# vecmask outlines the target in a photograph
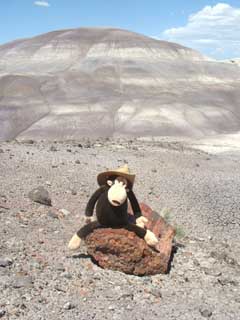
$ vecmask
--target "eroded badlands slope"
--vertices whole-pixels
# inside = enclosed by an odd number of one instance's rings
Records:
[[[236,132],[240,127],[240,110],[238,104],[240,93],[240,68],[236,65],[213,61],[190,49],[176,44],[157,40],[125,30],[105,28],[81,28],[77,29],[56,31],[28,39],[19,40],[0,46],[0,140],[16,138],[53,139],[73,139],[82,136],[92,136],[135,135],[139,136],[154,135],[203,136],[214,134]]]

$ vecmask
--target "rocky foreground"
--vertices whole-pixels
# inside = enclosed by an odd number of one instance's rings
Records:
[[[240,158],[220,155],[212,155],[186,147],[182,144],[153,142],[99,140],[95,142],[85,140],[71,143],[16,142],[0,144],[0,318],[5,319],[145,319],[210,319],[219,320],[238,319],[240,307],[240,248],[239,217]],[[177,229],[171,270],[168,274],[143,277],[130,276],[123,273],[105,270],[92,263],[84,246],[74,254],[67,249],[67,244],[72,235],[81,224],[85,205],[90,195],[97,188],[96,175],[107,168],[115,168],[125,162],[137,175],[134,190],[140,202],[145,202],[171,222]],[[29,192],[40,186],[49,191],[50,200],[47,205],[36,203],[29,198]]]

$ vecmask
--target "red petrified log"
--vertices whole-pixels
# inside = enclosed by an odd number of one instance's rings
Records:
[[[166,223],[163,218],[153,211],[146,204],[141,204],[142,215],[149,219],[148,220],[147,228],[153,231],[158,238],[159,236],[159,242],[156,248],[158,251],[155,250],[149,247],[144,240],[139,238],[135,233],[128,231],[123,228],[119,229],[103,228],[97,229],[89,235],[86,239],[87,250],[89,254],[101,267],[124,272],[129,274],[140,275],[150,275],[167,272],[172,250],[172,243],[175,233],[174,228]]]

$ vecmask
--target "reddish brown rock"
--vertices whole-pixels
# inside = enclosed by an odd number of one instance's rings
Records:
[[[122,228],[121,229],[101,228],[96,230],[88,236],[86,240],[87,250],[90,255],[101,267],[124,272],[129,274],[140,275],[150,275],[167,272],[172,250],[172,243],[175,233],[174,228],[166,223],[163,218],[151,210],[151,208],[144,204],[141,204],[142,214],[149,219],[147,227],[154,232],[157,237],[159,237],[159,243],[157,246],[156,250],[149,247],[144,240],[139,238],[135,233],[126,230]]]

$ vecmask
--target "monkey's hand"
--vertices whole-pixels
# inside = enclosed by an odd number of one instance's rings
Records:
[[[81,244],[81,240],[79,236],[76,234],[74,234],[69,242],[68,247],[71,250],[75,250],[79,248]]]
[[[91,215],[90,217],[86,216],[85,219],[85,223],[88,224],[94,221],[94,219]]]
[[[144,238],[144,239],[149,246],[154,247],[158,244],[158,239],[152,231],[148,230],[147,230],[146,234]]]
[[[136,219],[136,225],[142,228],[144,228],[148,221],[148,219],[146,217],[142,216]]]

